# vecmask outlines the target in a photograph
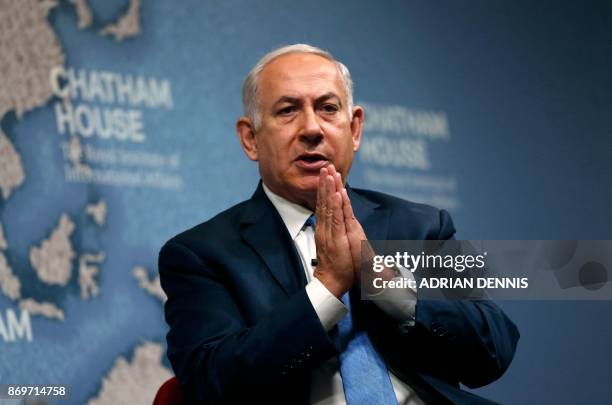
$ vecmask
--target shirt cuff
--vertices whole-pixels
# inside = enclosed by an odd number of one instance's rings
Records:
[[[397,321],[401,322],[414,319],[417,299],[417,290],[409,287],[407,288],[384,288],[381,292],[376,294],[373,300],[376,305],[387,314]],[[415,280],[412,272],[400,266],[396,266],[400,276],[395,277],[391,280],[397,280],[406,279]]]
[[[342,302],[336,297],[315,277],[306,286],[306,292],[315,311],[320,321],[326,332],[328,332],[339,322],[341,318],[345,316],[348,310]]]

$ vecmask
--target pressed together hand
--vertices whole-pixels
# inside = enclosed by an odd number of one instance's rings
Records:
[[[317,248],[317,267],[314,274],[325,286],[329,291],[337,297],[341,297],[359,278],[362,256],[362,242],[367,240],[361,224],[356,219],[345,187],[340,174],[332,164],[320,170],[316,209],[317,224],[315,232],[315,240]],[[372,249],[368,249],[369,254]]]

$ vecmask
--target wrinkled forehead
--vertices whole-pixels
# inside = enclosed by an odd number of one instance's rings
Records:
[[[322,95],[330,93],[334,93],[346,104],[346,96],[339,71],[335,63],[319,55],[300,53],[294,53],[277,57],[263,69],[260,76],[259,89],[259,95],[262,106],[268,105],[285,96],[302,99],[316,99]]]

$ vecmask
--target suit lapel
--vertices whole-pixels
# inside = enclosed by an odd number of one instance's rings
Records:
[[[389,212],[378,204],[371,201],[361,194],[355,191],[347,185],[347,190],[354,214],[364,229],[364,231],[368,240],[386,240],[388,232]]]
[[[355,216],[362,226],[368,240],[371,241],[386,240],[388,233],[389,211],[378,204],[368,199],[361,194],[353,190],[347,184],[347,190]],[[350,297],[352,306],[354,321],[357,325],[363,322],[361,318],[363,303],[361,299],[361,286],[355,285],[351,290]]]
[[[288,296],[294,295],[306,282],[305,276],[294,244],[280,216],[266,195],[260,182],[254,194],[248,202],[241,220],[241,231],[243,239],[253,248],[265,263],[271,274]]]
[[[266,195],[260,182],[255,192],[249,201],[241,218],[241,233],[243,238],[259,255],[274,278],[287,295],[291,296],[307,283],[299,256],[288,232],[280,216]],[[388,211],[347,186],[347,189],[355,215],[361,224],[369,240],[385,240],[387,235],[389,215]]]

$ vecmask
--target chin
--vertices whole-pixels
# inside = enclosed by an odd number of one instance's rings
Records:
[[[300,181],[300,186],[299,188],[305,192],[312,192],[316,193],[318,189],[319,183],[319,176],[317,175],[315,176],[308,176]]]
[[[301,199],[309,199],[316,196],[318,188],[318,176],[315,176],[315,178],[302,178],[298,180],[294,181],[290,183],[286,183],[284,187],[285,191],[289,193],[294,197]]]

